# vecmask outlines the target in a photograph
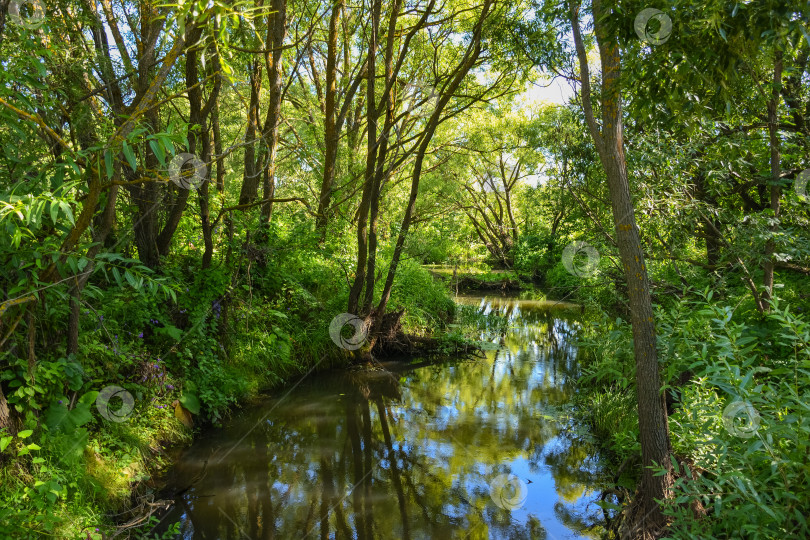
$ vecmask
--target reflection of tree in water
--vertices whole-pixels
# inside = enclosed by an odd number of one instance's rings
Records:
[[[580,508],[573,506],[587,492],[593,493],[596,488],[594,484],[594,478],[598,476],[600,471],[598,461],[594,456],[594,450],[590,443],[580,441],[572,436],[567,432],[563,432],[561,437],[566,443],[555,445],[546,452],[543,458],[545,463],[551,470],[560,499],[554,506],[554,513],[559,520],[571,529],[583,533],[600,525],[602,517],[600,508],[590,503],[587,508]],[[594,494],[591,499],[597,498]]]
[[[287,397],[243,416],[189,450],[176,469],[169,485],[189,488],[178,495],[178,505],[166,522],[183,517],[184,538],[333,538],[337,539],[438,538],[547,538],[546,530],[538,517],[531,514],[520,519],[491,503],[488,485],[494,475],[510,472],[508,463],[524,460],[534,474],[549,468],[564,512],[554,508],[554,516],[573,530],[583,530],[586,524],[566,506],[593,484],[596,468],[588,450],[566,436],[567,419],[560,420],[559,409],[566,404],[577,375],[576,350],[569,345],[575,323],[531,310],[501,306],[515,321],[503,336],[506,348],[490,352],[487,359],[426,367],[394,375],[384,370],[343,373],[308,381]]]

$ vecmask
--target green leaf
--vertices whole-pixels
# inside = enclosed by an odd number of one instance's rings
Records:
[[[68,433],[92,420],[91,407],[99,393],[98,391],[92,391],[83,395],[71,411],[65,405],[57,403],[51,405],[45,412],[45,422],[49,429],[62,431]]]
[[[200,404],[198,399],[195,395],[191,393],[185,392],[179,400],[182,405],[187,409],[194,414],[199,414],[200,408]]]
[[[136,171],[137,167],[137,163],[136,158],[132,150],[129,146],[126,141],[123,141],[122,146],[122,150],[124,155],[126,159],[133,171]]]
[[[69,412],[68,408],[64,404],[54,403],[45,411],[45,423],[48,428],[52,430],[59,429],[67,419]]]
[[[111,149],[106,149],[104,153],[104,158],[106,174],[108,179],[112,179],[114,173],[113,166],[113,155]]]
[[[81,396],[78,401],[80,403],[91,405],[95,402],[99,394],[99,391],[89,391]]]
[[[1,438],[0,439],[0,452],[4,451],[8,446],[12,440],[14,438],[10,436],[6,436]]]
[[[59,201],[59,206],[66,215],[71,224],[75,225],[73,214],[69,204],[64,201]]]
[[[601,508],[603,509],[619,511],[623,508],[622,507],[618,505],[611,503],[607,501],[596,501],[595,504]]]
[[[157,140],[152,139],[149,142],[150,147],[161,165],[161,166],[165,165],[165,155],[163,149],[160,144]]]
[[[183,335],[183,331],[177,327],[170,325],[168,325],[160,330],[176,341],[180,341]]]
[[[78,403],[74,409],[70,411],[69,419],[73,427],[79,427],[92,420],[92,415],[90,412],[90,405],[85,403]]]
[[[30,450],[40,450],[41,448],[40,446],[34,443],[32,443],[26,446]]]
[[[23,430],[25,431],[20,431],[17,435],[19,438],[24,439],[32,435],[33,431],[34,430]]]

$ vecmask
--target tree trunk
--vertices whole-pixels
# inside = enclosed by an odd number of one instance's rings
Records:
[[[717,265],[719,261],[721,240],[718,236],[721,224],[713,215],[702,217],[702,232],[705,242],[706,255],[708,265],[713,267]],[[710,204],[716,206],[716,199],[708,193],[705,172],[700,167],[696,172],[694,176],[696,196],[698,200],[706,204]],[[703,157],[704,152],[696,154],[695,158]]]
[[[147,182],[143,184],[127,186],[132,198],[136,203],[138,210],[135,222],[133,226],[135,242],[138,252],[139,260],[148,267],[153,269],[159,267],[160,255],[157,244],[158,232],[158,215],[156,210],[162,199],[161,186],[158,182]],[[145,153],[146,170],[158,170],[161,166],[150,146]],[[156,109],[152,108],[145,114],[150,130],[157,133],[159,129],[159,120]],[[128,171],[127,176],[131,176]]]
[[[367,114],[368,122],[366,166],[365,170],[362,197],[358,212],[357,239],[357,263],[354,282],[350,291],[348,306],[348,313],[357,313],[361,294],[365,283],[366,269],[368,254],[368,218],[375,176],[377,151],[377,123],[379,115],[375,95],[376,59],[377,44],[381,6],[380,0],[373,1],[368,58],[367,89]]]
[[[342,0],[338,0],[334,6],[330,17],[327,47],[326,82],[326,88],[324,118],[324,129],[325,147],[323,176],[316,219],[316,230],[320,231],[321,239],[325,238],[328,219],[327,213],[330,205],[334,183],[339,137],[339,129],[336,122],[337,112],[337,90],[336,86],[337,72],[338,20],[344,4]]]
[[[286,18],[287,0],[272,0],[272,24],[268,21],[268,37],[267,42],[272,44],[273,52],[266,54],[266,61],[269,65],[268,69],[269,89],[270,94],[267,114],[265,120],[263,136],[267,151],[263,172],[263,191],[266,202],[262,205],[261,214],[261,222],[266,223],[270,221],[272,213],[275,184],[276,161],[279,131],[278,127],[281,115],[282,81],[282,47],[286,32]]]
[[[436,107],[429,119],[419,144],[413,167],[411,190],[397,239],[380,300],[375,310],[376,317],[373,323],[373,329],[378,329],[385,313],[385,308],[390,297],[396,272],[399,264],[409,230],[413,220],[418,193],[424,159],[433,136],[439,124],[440,118],[444,109],[464,79],[477,61],[481,53],[481,36],[483,23],[490,16],[493,3],[487,0],[482,7],[477,21],[474,27],[472,38],[464,56],[454,70],[450,79],[437,99]],[[370,339],[370,347],[373,348],[376,338],[373,330]]]
[[[260,97],[262,64],[256,59],[252,65],[250,76],[251,95],[248,113],[247,126],[245,132],[245,146],[243,182],[241,188],[239,200],[239,205],[253,202],[257,196],[259,180],[261,171],[255,170],[256,161],[255,154],[256,137],[260,130],[259,125],[259,103]]]
[[[671,472],[661,476],[655,476],[652,467],[659,466],[671,471],[670,454],[671,450],[666,409],[661,387],[656,347],[656,336],[649,281],[629,187],[623,137],[619,47],[615,39],[603,25],[608,14],[602,8],[601,0],[593,0],[593,21],[602,67],[602,87],[601,98],[602,121],[601,130],[594,116],[586,51],[579,27],[579,4],[573,0],[570,5],[570,16],[580,69],[583,112],[606,174],[614,220],[617,244],[628,288],[636,369],[637,399],[643,470],[640,501],[644,516],[649,516],[651,524],[655,527],[665,524],[665,517],[655,501],[670,498],[672,482]]]
[[[782,85],[783,55],[782,51],[777,49],[775,53],[772,86],[772,96],[767,105],[771,178],[769,189],[770,201],[770,208],[774,222],[769,228],[771,235],[778,233],[781,207],[780,202],[782,189],[780,184],[781,168],[781,148],[778,130],[778,112]],[[774,274],[774,263],[775,241],[772,237],[767,240],[765,250],[765,261],[763,266],[764,276],[764,290],[762,296],[763,306],[766,311],[770,309],[769,301],[773,296]]]
[[[10,407],[4,392],[3,387],[4,381],[0,381],[0,431],[5,430],[5,435],[16,435],[20,424],[19,413],[12,407]],[[8,456],[8,454],[0,454],[0,463],[2,463],[4,456]]]
[[[77,354],[80,324],[80,307],[81,293],[91,275],[95,265],[95,257],[101,250],[113,227],[115,221],[117,196],[119,189],[119,185],[111,185],[107,193],[107,200],[104,210],[101,214],[98,226],[94,231],[93,246],[89,248],[86,256],[89,261],[87,266],[81,273],[76,276],[76,281],[70,292],[70,308],[68,325],[67,348],[67,354]],[[119,179],[121,171],[121,163],[119,159],[115,165],[115,174],[114,178]]]

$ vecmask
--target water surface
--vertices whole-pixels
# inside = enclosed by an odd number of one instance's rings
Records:
[[[462,296],[456,300],[485,314],[495,312],[507,317],[508,324],[482,325],[481,338],[491,343],[485,357],[464,361],[385,363],[376,370],[326,373],[311,377],[245,410],[222,428],[208,432],[183,453],[170,474],[168,489],[181,492],[164,523],[181,522],[182,538],[195,539],[486,539],[596,538],[601,510],[594,504],[601,477],[598,457],[570,416],[570,401],[578,372],[577,352],[572,342],[579,325],[573,306],[493,296]]]

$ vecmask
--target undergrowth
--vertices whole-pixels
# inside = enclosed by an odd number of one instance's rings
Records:
[[[807,459],[810,449],[810,325],[786,303],[777,299],[764,316],[749,310],[744,299],[731,306],[728,297],[717,301],[709,291],[689,291],[666,307],[657,307],[658,352],[664,389],[670,396],[670,433],[676,460],[676,481],[673,497],[665,509],[671,520],[667,538],[794,538],[810,536],[806,516],[810,514],[810,478]],[[640,451],[634,384],[635,374],[630,327],[626,321],[604,317],[587,325],[587,334],[580,344],[584,347],[579,414],[590,425],[617,465],[627,459],[638,459]]]
[[[157,495],[153,479],[168,463],[167,448],[190,442],[195,427],[221,423],[243,402],[263,390],[289,382],[311,370],[324,369],[346,361],[343,351],[332,342],[328,332],[330,320],[345,309],[349,292],[338,249],[320,246],[297,235],[271,231],[265,257],[250,264],[250,272],[234,277],[224,264],[201,269],[195,257],[168,259],[160,271],[174,294],[174,300],[127,286],[105,287],[102,303],[91,294],[98,284],[88,285],[89,295],[83,299],[79,355],[38,357],[33,375],[27,358],[6,354],[7,367],[0,376],[10,405],[22,421],[16,436],[0,431],[0,538],[101,538],[121,529],[122,523],[134,518],[130,509]],[[391,309],[404,309],[404,331],[426,335],[441,331],[454,316],[454,305],[445,288],[418,265],[407,261],[401,266],[392,294]],[[108,401],[113,418],[104,417],[98,405],[103,389],[114,386],[123,389]],[[152,522],[147,520],[125,530],[129,538],[146,538]],[[441,342],[448,351],[457,348],[463,337],[450,335]],[[67,311],[57,306],[50,325],[62,325]],[[127,410],[124,394],[132,396],[132,410]]]

